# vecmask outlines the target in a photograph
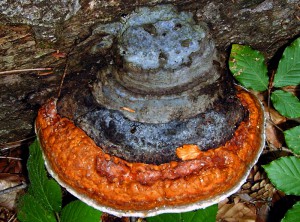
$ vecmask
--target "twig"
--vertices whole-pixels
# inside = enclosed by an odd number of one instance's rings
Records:
[[[53,71],[49,71],[51,72],[38,72],[38,74],[36,75],[40,76],[44,76],[48,75],[53,74]]]
[[[61,94],[62,87],[65,77],[67,73],[68,67],[68,56],[66,59],[66,64],[64,70],[63,76],[62,76],[58,92],[58,96],[57,97],[59,98]]]
[[[13,214],[8,221],[9,222],[15,222],[17,220],[16,215],[17,214]]]
[[[284,147],[279,148],[283,151],[285,151],[285,152],[293,154],[294,156],[300,158],[300,155],[296,154],[291,150],[289,150],[291,149]]]
[[[269,83],[268,88],[268,92],[267,105],[269,109],[268,113],[269,115],[269,119],[272,120],[270,110],[270,99],[271,91],[273,87],[273,82],[275,74],[275,73],[274,69],[271,74]]]
[[[8,222],[12,222],[15,221],[15,214],[14,214],[9,218]]]
[[[58,222],[60,222],[60,218],[58,212],[55,213],[57,221]]]
[[[73,50],[74,50],[75,46],[74,44],[70,49],[69,52],[64,55],[64,58],[66,58],[65,61],[65,65],[63,75],[61,79],[61,80],[58,92],[58,97],[56,98],[59,98],[60,97],[63,84],[65,78],[67,74],[69,63],[69,57]]]
[[[67,74],[69,63],[69,56],[72,51],[73,51],[74,47],[73,46],[67,54],[66,53],[65,59],[66,57],[64,71],[62,76],[58,92],[58,94],[57,98],[59,98],[60,97],[63,84],[65,78]]]
[[[28,185],[24,182],[22,182],[22,183],[12,187],[7,188],[3,190],[0,190],[0,195],[6,194],[8,193],[15,192],[19,190],[25,189],[27,186]]]
[[[23,160],[21,158],[13,157],[0,156],[0,159],[6,159],[19,160]]]
[[[10,149],[18,147],[22,145],[21,143],[24,142],[32,140],[34,137],[35,139],[35,135],[24,139],[12,142],[9,142],[4,144],[0,144],[0,149],[1,151],[5,151]]]
[[[276,128],[280,131],[282,132],[285,131],[281,128],[275,123],[273,121],[271,118],[271,117],[266,120],[268,121]]]
[[[6,75],[19,73],[26,72],[39,71],[43,71],[52,70],[52,68],[33,68],[31,69],[22,69],[18,70],[2,71],[1,70],[0,75]]]

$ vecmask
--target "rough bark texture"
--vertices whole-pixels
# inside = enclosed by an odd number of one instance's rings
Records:
[[[217,0],[203,1],[180,1],[176,0],[162,1],[156,0],[148,1],[144,0],[138,1],[126,0],[128,1],[114,0],[110,1],[90,0],[38,1],[40,3],[34,3],[30,0],[17,1],[3,0],[0,4],[0,71],[19,69],[49,67],[54,68],[52,75],[40,76],[35,72],[10,75],[0,75],[0,144],[25,138],[33,133],[32,128],[37,109],[46,99],[57,94],[64,67],[68,59],[68,75],[76,75],[77,72],[106,64],[110,57],[110,48],[100,43],[106,37],[101,34],[97,28],[101,24],[119,20],[138,7],[169,3],[176,5],[179,10],[191,11],[194,15],[197,22],[206,22],[220,52],[226,55],[232,43],[247,44],[263,52],[270,60],[278,49],[286,44],[300,33],[300,13],[298,1],[294,0],[285,1],[281,0],[254,0],[250,1],[246,0],[226,1]],[[90,74],[86,76],[87,80]]]

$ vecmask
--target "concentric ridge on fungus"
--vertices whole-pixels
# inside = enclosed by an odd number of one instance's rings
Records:
[[[178,13],[174,7],[161,5],[153,8],[141,8],[132,13],[122,22],[102,25],[93,31],[103,33],[105,38],[118,39],[111,48],[114,59],[112,63],[98,71],[96,79],[92,84],[88,81],[82,81],[78,85],[75,78],[70,80],[70,85],[62,90],[62,96],[57,100],[51,99],[39,109],[35,125],[38,138],[42,148],[47,169],[54,178],[71,193],[83,201],[100,210],[119,216],[133,216],[146,217],[168,212],[183,212],[206,207],[216,203],[238,190],[244,182],[264,147],[264,116],[261,104],[253,94],[238,86],[234,86],[231,81],[224,76],[225,64],[218,58],[214,45],[204,27],[195,23],[191,14],[183,12]]]

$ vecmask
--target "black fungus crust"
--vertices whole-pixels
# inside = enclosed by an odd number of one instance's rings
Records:
[[[73,120],[75,124],[86,132],[104,152],[121,158],[131,162],[138,162],[158,164],[174,161],[178,161],[175,150],[184,144],[197,144],[201,150],[206,150],[218,147],[222,145],[232,137],[236,128],[245,116],[245,111],[237,98],[230,92],[226,97],[215,102],[213,108],[204,113],[200,113],[194,117],[184,121],[174,120],[167,123],[155,124],[138,122],[129,120],[119,111],[107,109],[98,105],[93,98],[91,91],[88,87],[79,87],[75,88],[70,85],[72,89],[66,89],[64,95],[58,100],[58,113]]]
[[[174,120],[168,123],[158,124],[148,124],[132,121],[124,117],[121,112],[110,110],[103,108],[98,108],[77,119],[76,124],[82,128],[105,152],[124,159],[130,162],[138,162],[159,164],[178,160],[175,152],[176,148],[186,144],[197,144],[201,150],[207,150],[222,145],[231,138],[236,128],[235,126],[242,120],[236,118],[233,113],[239,113],[243,112],[242,107],[238,105],[235,100],[236,105],[233,109],[225,111],[216,112],[212,110],[198,115],[183,122]]]

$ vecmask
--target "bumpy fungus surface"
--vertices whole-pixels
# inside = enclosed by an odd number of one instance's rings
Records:
[[[74,195],[98,209],[120,216],[148,216],[166,212],[176,212],[187,211],[208,206],[214,204],[236,191],[245,180],[252,166],[256,161],[262,149],[264,141],[263,135],[264,125],[262,109],[259,102],[248,92],[240,89],[238,96],[244,107],[249,111],[249,115],[239,126],[235,132],[233,138],[227,141],[223,146],[205,151],[199,151],[193,160],[179,161],[173,161],[159,165],[129,162],[107,154],[82,130],[75,126],[73,122],[66,118],[62,118],[57,113],[55,101],[50,101],[40,109],[36,123],[36,130],[43,149],[47,167],[52,176],[57,180]]]
[[[166,212],[181,212],[209,206],[236,191],[244,181],[263,148],[264,140],[264,123],[263,112],[257,99],[248,92],[240,88],[235,89],[230,81],[225,79],[221,73],[222,64],[217,58],[214,45],[202,27],[194,23],[189,13],[177,13],[173,7],[161,6],[152,9],[141,8],[127,18],[125,22],[103,25],[103,33],[114,35],[118,43],[114,48],[115,57],[114,64],[100,70],[94,83],[88,88],[89,83],[68,89],[58,101],[52,99],[40,109],[36,122],[36,132],[43,148],[46,165],[52,176],[76,196],[98,209],[120,216],[148,216]]]

